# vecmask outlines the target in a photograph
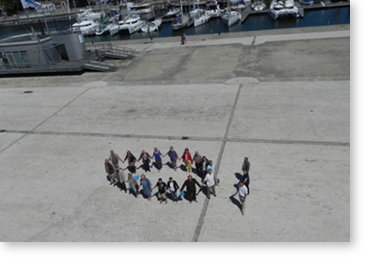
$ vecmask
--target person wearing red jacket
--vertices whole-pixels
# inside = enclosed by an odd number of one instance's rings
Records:
[[[185,149],[183,154],[179,160],[181,160],[182,159],[185,164],[187,172],[190,173],[192,172],[192,164],[193,160],[188,148],[185,148]]]

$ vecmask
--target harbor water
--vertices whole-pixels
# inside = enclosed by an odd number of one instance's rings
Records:
[[[216,19],[212,19],[207,23],[195,28],[194,26],[178,31],[173,31],[170,23],[163,23],[159,31],[150,33],[152,38],[163,37],[178,36],[184,33],[187,35],[212,34],[216,34],[230,32],[234,32],[258,30],[292,28],[299,27],[322,26],[328,25],[349,24],[350,22],[350,7],[336,7],[338,8],[333,8],[314,10],[305,10],[304,18],[300,18],[296,19],[291,17],[287,17],[279,20],[274,20],[267,14],[250,15],[244,22],[235,25],[231,27],[224,26],[220,18]],[[148,33],[137,32],[133,34],[119,34],[112,36],[108,35],[98,36],[90,36],[84,38],[88,42],[111,41],[118,40],[139,39],[150,38]],[[66,20],[64,21],[49,21],[46,25],[42,22],[33,25],[32,28],[35,31],[41,31],[42,26],[44,31],[51,30],[61,30],[69,28],[75,21],[73,20]],[[21,25],[20,26],[0,27],[0,39],[3,38],[22,33],[31,32],[31,26]]]

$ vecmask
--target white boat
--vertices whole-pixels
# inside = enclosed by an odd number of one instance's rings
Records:
[[[266,8],[266,4],[261,0],[255,0],[255,1],[251,6],[251,8],[255,11],[261,11],[265,9]]]
[[[119,31],[127,30],[129,33],[130,34],[134,33],[138,31],[144,26],[145,22],[142,20],[141,19],[139,15],[131,15],[127,17],[119,27]]]
[[[246,8],[247,4],[251,3],[250,2],[250,0],[230,0],[230,6],[231,10],[238,11],[240,11]]]
[[[77,19],[76,17],[77,22],[88,21],[92,21],[101,20],[102,16],[103,17],[102,13],[92,12],[92,10],[91,9],[87,9],[81,13],[77,14]]]
[[[292,16],[296,18],[299,17],[299,11],[297,7],[295,5],[293,0],[275,0],[271,2],[269,12],[270,16],[275,20],[282,16]]]
[[[103,35],[111,32],[109,31],[118,23],[110,23],[106,25],[100,25],[98,29],[96,30],[95,34],[98,36]]]
[[[129,14],[133,14],[140,15],[141,18],[145,20],[149,20],[154,17],[154,13],[153,11],[152,4],[150,3],[144,2],[144,0],[143,1],[132,3],[133,2],[128,2],[126,6],[127,6],[127,10]]]
[[[164,14],[163,19],[165,21],[170,21],[181,15],[181,10],[177,8],[170,8],[167,13]]]
[[[178,30],[187,27],[191,26],[193,23],[193,19],[187,14],[183,14],[183,12],[182,1],[180,1],[181,6],[181,10],[180,15],[175,18],[172,23],[172,29],[174,30]]]
[[[229,27],[235,24],[241,20],[241,13],[240,13],[236,11],[227,11],[222,15],[222,19],[223,23],[224,24]]]
[[[106,34],[110,32],[111,28],[117,24],[119,20],[119,15],[115,15],[115,16],[109,18],[105,18],[104,21],[103,21],[99,24],[98,28],[95,33],[98,36]]]
[[[193,21],[188,14],[183,14],[179,16],[175,18],[175,19],[172,23],[172,29],[174,30],[178,30],[183,28],[188,27],[192,25]]]
[[[300,3],[304,5],[309,5],[314,3],[314,1],[312,0],[299,0]]]
[[[134,14],[143,15],[147,14],[152,13],[152,8],[150,3],[140,2],[142,3],[136,3],[128,2],[127,5],[127,9],[130,13]]]
[[[90,35],[94,35],[97,30],[98,30],[99,26],[99,24],[94,21],[89,20],[87,21],[83,21],[79,23],[75,23],[72,25],[73,31],[80,31],[82,35],[86,36]]]
[[[155,31],[158,31],[161,24],[162,24],[162,19],[160,18],[159,18],[155,19],[155,20],[151,22],[147,22],[141,29],[142,32],[146,32],[147,33]]]
[[[162,18],[157,18],[153,21],[151,22],[153,23],[159,28],[161,26],[162,22]]]
[[[194,27],[200,26],[200,25],[204,24],[209,21],[210,17],[210,16],[206,14],[205,10],[199,9],[195,9],[190,12],[190,16],[193,20],[194,24]]]
[[[121,20],[116,24],[111,27],[109,31],[111,36],[112,36],[120,32],[121,31],[126,31],[130,34],[132,34],[140,30],[145,24],[146,23],[142,20],[141,19],[139,15],[129,15],[123,20]]]
[[[217,0],[208,0],[206,3],[206,9],[205,14],[209,16],[210,18],[214,18],[221,17],[221,11],[218,4]]]
[[[109,32],[111,36],[115,35],[115,34],[119,33],[119,31],[120,25],[124,24],[124,21],[119,21],[119,22],[113,25],[109,28]]]

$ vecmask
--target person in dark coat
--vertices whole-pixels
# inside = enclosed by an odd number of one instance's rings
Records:
[[[172,177],[170,177],[168,182],[167,183],[167,188],[171,197],[174,201],[178,201],[177,192],[177,191],[179,188],[178,184],[177,183]]]
[[[151,156],[144,150],[142,150],[141,154],[138,160],[137,159],[138,163],[141,159],[143,164],[142,167],[145,171],[146,172],[150,172],[150,165],[151,159],[150,161]]]
[[[198,151],[195,151],[195,153],[193,157],[194,163],[195,161],[196,172],[198,176],[202,179],[203,178],[202,167],[202,158],[200,154],[199,155]]]
[[[134,173],[136,173],[136,167],[135,165],[136,161],[136,157],[129,151],[128,150],[125,158],[123,162],[128,161],[128,168],[129,172]]]
[[[167,199],[166,195],[167,189],[167,185],[163,182],[162,178],[159,178],[157,183],[156,184],[152,189],[153,191],[156,187],[158,188],[158,192],[157,194],[161,204],[163,202],[167,203]]]
[[[105,159],[104,165],[107,176],[108,181],[109,180],[111,185],[116,183],[117,181],[115,169],[113,164],[107,159]]]
[[[197,202],[196,199],[196,184],[200,189],[201,187],[201,186],[196,179],[193,178],[192,175],[189,175],[187,179],[183,184],[180,190],[182,192],[185,187],[186,187],[186,193],[185,197],[190,201],[190,203],[193,201]]]
[[[246,158],[245,156],[242,166],[243,176],[242,180],[246,187],[247,187],[248,193],[250,193],[249,184],[250,180],[249,173],[250,167],[250,163],[247,156]]]

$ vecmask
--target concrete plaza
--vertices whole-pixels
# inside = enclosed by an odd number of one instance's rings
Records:
[[[328,27],[252,32],[190,37],[184,46],[179,45],[179,38],[127,41],[113,43],[137,49],[138,57],[118,71],[110,73],[86,73],[75,76],[0,78],[0,160],[2,181],[0,185],[0,240],[6,241],[259,241],[350,241],[350,36],[349,25]],[[220,184],[216,187],[217,195],[209,200],[201,193],[196,204],[185,200],[161,205],[154,197],[151,201],[129,195],[110,185],[106,179],[103,162],[113,148],[122,158],[129,149],[137,156],[142,149],[152,152],[155,146],[165,153],[172,144],[180,155],[187,146],[192,153],[196,150],[214,161]],[[251,161],[250,194],[246,201],[246,210],[244,217],[230,196],[235,193],[236,174],[240,172],[244,155]],[[154,184],[160,176],[166,181],[172,176],[181,186],[187,175],[183,170],[174,171],[165,165],[159,174],[156,168],[146,175]]]

